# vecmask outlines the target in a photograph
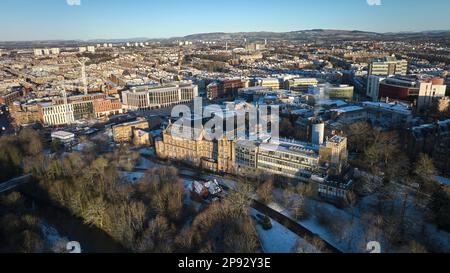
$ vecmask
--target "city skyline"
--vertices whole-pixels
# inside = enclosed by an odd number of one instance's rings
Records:
[[[290,0],[274,1],[259,1],[253,0],[220,2],[199,0],[194,3],[174,0],[164,1],[153,1],[135,0],[126,2],[118,0],[107,1],[97,0],[52,0],[40,1],[18,0],[5,0],[0,5],[0,25],[9,25],[14,21],[14,27],[0,28],[0,41],[64,40],[123,39],[142,37],[151,39],[181,37],[192,34],[218,32],[256,32],[260,31],[277,32],[285,32],[312,29],[325,29],[356,30],[382,33],[391,32],[414,32],[438,30],[448,30],[445,12],[450,7],[450,3],[445,1],[367,0],[333,1],[328,0],[310,1],[296,1]],[[426,20],[410,20],[421,15],[425,10],[433,10],[433,17]],[[20,21],[17,15],[20,11],[21,17],[28,19]],[[410,23],[417,22],[417,26]],[[266,14],[271,16],[261,16]]]

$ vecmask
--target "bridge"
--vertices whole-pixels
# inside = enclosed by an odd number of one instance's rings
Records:
[[[0,193],[1,193],[14,189],[19,186],[30,182],[32,177],[32,174],[28,174],[23,176],[14,178],[8,181],[1,183],[0,184]]]

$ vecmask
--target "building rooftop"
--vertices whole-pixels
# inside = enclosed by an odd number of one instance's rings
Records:
[[[358,106],[348,106],[346,107],[335,109],[330,110],[338,113],[345,113],[359,111],[366,110],[362,107]]]
[[[412,114],[412,111],[408,105],[401,103],[393,103],[375,102],[363,102],[363,106],[366,107],[373,108],[377,108],[395,112],[403,114]]]
[[[51,134],[52,138],[66,139],[70,138],[74,138],[75,136],[75,134],[70,132],[62,131],[56,131]]]

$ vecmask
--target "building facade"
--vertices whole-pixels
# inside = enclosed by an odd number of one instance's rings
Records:
[[[198,97],[198,87],[190,83],[180,83],[178,84],[172,84],[160,87],[154,87],[132,88],[132,90],[122,92],[122,101],[125,108],[132,111],[141,110],[145,110],[165,108],[180,104],[190,103],[196,97]]]
[[[142,132],[140,131],[143,130],[149,129],[149,125],[146,119],[138,119],[138,120],[117,125],[113,126],[113,138],[116,143],[128,143],[133,141],[135,137],[135,134],[138,138],[143,137],[144,137]]]
[[[51,103],[41,103],[37,105],[40,119],[43,124],[51,126],[56,126],[70,124],[75,121],[74,108],[72,104],[63,104],[55,105]]]
[[[122,104],[119,99],[114,99],[110,98],[112,99],[102,99],[96,100],[93,102],[94,112],[96,118],[105,118],[114,115],[122,114],[123,113]]]
[[[380,83],[386,78],[384,77],[374,75],[370,75],[368,78],[366,94],[366,96],[372,99],[372,101],[378,101],[379,99],[379,95]]]
[[[444,79],[440,78],[431,78],[420,81],[419,89],[419,93],[418,97],[417,106],[418,111],[422,111],[433,106],[434,102],[441,98],[445,97],[446,93],[446,89],[447,87],[444,83]]]
[[[392,56],[391,57],[387,57],[383,59],[379,59],[372,61],[369,65],[369,75],[384,76],[403,75],[403,76],[407,74],[408,70],[408,62],[405,60],[399,60]]]
[[[190,137],[183,138],[172,135],[172,130],[177,130],[177,126],[173,124],[170,124],[163,132],[162,139],[156,141],[155,146],[157,155],[162,158],[185,162],[194,166],[216,172],[227,172],[231,173],[233,171],[234,151],[234,142],[228,139],[224,136],[218,140],[211,140],[205,137],[207,132],[203,129],[198,129],[192,128],[191,135]]]

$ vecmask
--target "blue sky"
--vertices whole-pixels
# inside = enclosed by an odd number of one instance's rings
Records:
[[[366,0],[0,0],[0,40],[79,39],[147,37],[152,38],[162,38],[209,32],[268,31],[289,31],[320,28],[375,31],[380,32],[401,31],[450,30],[450,0],[368,0],[372,1],[381,1],[381,5],[369,5]],[[67,1],[81,1],[81,5],[69,5]]]

